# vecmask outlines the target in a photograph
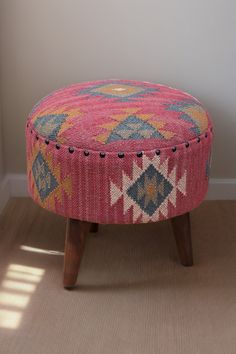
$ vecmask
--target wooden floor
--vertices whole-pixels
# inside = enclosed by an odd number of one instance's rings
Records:
[[[7,354],[67,353],[96,354],[152,354],[156,353],[167,354],[236,354],[236,201],[205,202],[191,214],[194,261],[194,267],[186,268],[180,265],[169,221],[144,225],[101,225],[98,234],[89,234],[78,278],[79,286],[70,292],[63,289],[62,284],[63,253],[65,237],[65,219],[40,208],[28,198],[11,199],[0,219],[0,353]]]

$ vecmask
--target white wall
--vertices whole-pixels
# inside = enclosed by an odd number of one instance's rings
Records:
[[[35,102],[52,90],[73,82],[103,78],[123,78],[144,80],[163,83],[188,91],[203,101],[213,116],[216,132],[212,173],[213,178],[236,178],[235,139],[236,124],[235,113],[235,97],[236,75],[235,65],[236,51],[236,27],[235,22],[236,0],[78,0],[2,0],[1,4],[1,85],[6,165],[7,171],[11,173],[25,173],[24,126],[26,117]]]
[[[4,171],[3,154],[3,143],[2,126],[2,122],[1,117],[2,119],[1,112],[0,110],[0,190],[1,188],[1,183],[3,179],[4,175]]]
[[[0,109],[0,215],[1,217],[1,213],[8,200],[9,196],[8,184],[7,183],[5,178],[5,174],[3,149],[3,142],[2,127],[2,123],[1,106]]]

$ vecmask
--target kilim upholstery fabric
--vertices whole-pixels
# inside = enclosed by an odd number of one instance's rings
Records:
[[[212,125],[208,112],[197,99],[182,91],[158,84],[124,80],[104,80],[77,84],[55,91],[41,100],[33,109],[28,118],[26,127],[28,188],[33,199],[43,207],[66,217],[100,223],[140,223],[153,222],[173,217],[187,212],[199,205],[207,192],[211,157]]]

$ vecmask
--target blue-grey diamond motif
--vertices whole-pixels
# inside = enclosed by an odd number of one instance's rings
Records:
[[[41,152],[39,152],[36,157],[34,161],[32,166],[32,170],[36,186],[40,196],[41,200],[44,201],[55,188],[57,188],[58,184],[57,180],[51,172],[46,161],[45,160]]]
[[[108,143],[120,140],[129,140],[127,139],[136,140],[140,140],[144,139],[153,138],[163,139],[163,137],[152,125],[145,121],[134,115],[130,115],[115,128],[111,133],[106,142],[107,143]]]
[[[128,196],[132,198],[140,207],[142,210],[150,216],[152,216],[154,213],[168,196],[171,192],[173,188],[172,184],[151,164],[140,176],[133,185],[128,188],[127,192]]]
[[[35,127],[38,133],[51,140],[55,141],[57,140],[57,136],[59,132],[62,125],[66,119],[68,115],[63,113],[64,114],[51,114],[38,117],[34,123],[34,127]]]

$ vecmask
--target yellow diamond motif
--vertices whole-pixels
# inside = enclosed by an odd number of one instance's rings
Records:
[[[141,92],[145,91],[145,89],[141,87],[127,85],[113,84],[109,84],[104,86],[96,88],[92,90],[91,91],[95,93],[100,93],[105,95],[109,95],[119,97],[125,97],[137,94]]]

